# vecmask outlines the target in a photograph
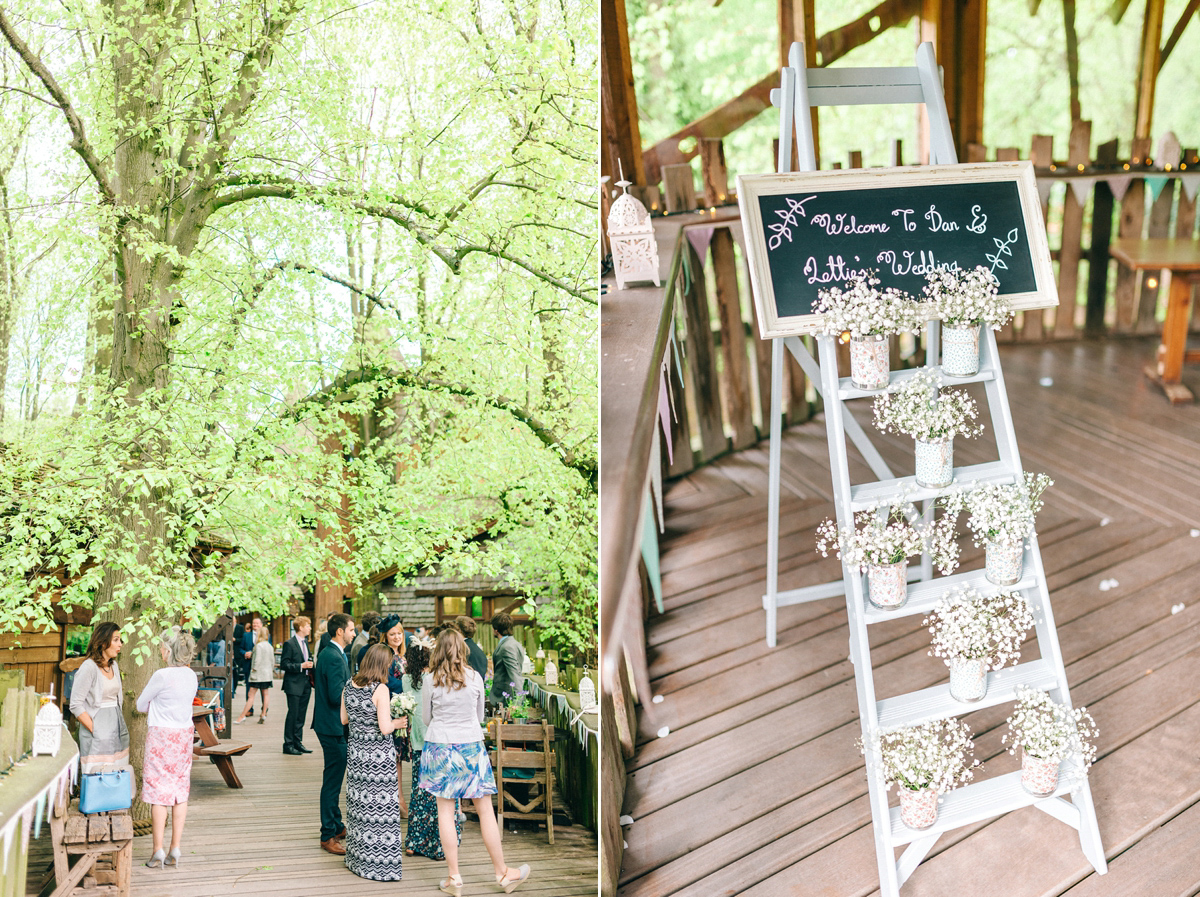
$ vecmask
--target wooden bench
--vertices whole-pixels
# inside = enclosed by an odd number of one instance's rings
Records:
[[[50,897],[129,897],[132,863],[133,820],[128,810],[102,814],[84,815],[78,812],[77,803],[67,804],[65,792],[52,811],[49,820],[53,845],[53,865],[46,877],[42,893],[46,893],[51,877],[55,885]],[[76,857],[75,864],[71,865],[71,857]]]
[[[198,741],[192,749],[195,756],[207,756],[218,768],[228,787],[239,789],[243,787],[234,767],[233,758],[245,753],[253,746],[249,743],[223,742],[218,738],[209,721],[213,708],[202,705],[193,706],[193,717]]]
[[[198,756],[207,756],[218,768],[226,784],[231,788],[243,788],[235,769],[232,758],[243,754],[253,746],[249,743],[229,743],[215,745],[197,745],[194,749],[194,754]]]

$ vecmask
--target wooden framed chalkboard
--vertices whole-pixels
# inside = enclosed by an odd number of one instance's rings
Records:
[[[877,269],[882,287],[895,286],[919,297],[928,268],[947,264],[969,269],[983,264],[997,276],[1001,291],[1018,311],[1058,305],[1048,245],[1031,162],[1015,162],[738,176],[738,194],[762,339],[820,331],[821,316],[812,312],[820,289],[843,285],[854,271]]]

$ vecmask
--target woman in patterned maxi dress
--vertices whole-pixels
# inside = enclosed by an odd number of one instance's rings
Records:
[[[341,720],[350,726],[346,782],[346,820],[345,863],[348,869],[361,877],[383,881],[401,880],[402,875],[403,839],[398,792],[395,752],[391,734],[406,725],[406,719],[391,719],[390,695],[386,682],[393,652],[385,645],[374,645],[366,653],[356,675],[346,683],[342,698]]]

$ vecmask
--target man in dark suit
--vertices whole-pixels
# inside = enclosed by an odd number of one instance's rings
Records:
[[[494,706],[502,708],[508,705],[521,687],[523,652],[519,642],[512,635],[513,623],[510,614],[502,612],[494,615],[491,624],[498,641],[492,657],[493,673],[493,686],[488,699]]]
[[[282,688],[286,697],[288,708],[285,723],[283,753],[297,755],[313,752],[302,743],[302,732],[311,693],[310,671],[315,667],[308,650],[307,640],[311,630],[311,622],[307,616],[298,616],[294,623],[295,635],[283,644],[280,665],[283,672]]]
[[[341,722],[341,700],[343,688],[350,675],[345,650],[355,637],[355,622],[347,614],[335,614],[330,619],[328,627],[329,646],[318,655],[315,668],[315,703],[312,728],[316,732],[323,751],[324,763],[322,786],[320,794],[321,847],[331,853],[344,856],[345,850],[341,840],[345,835],[339,803],[347,762],[347,727]]]
[[[484,651],[473,639],[477,629],[474,619],[467,616],[457,616],[454,621],[454,625],[463,634],[468,653],[468,665],[478,673],[482,681],[486,681],[487,676],[488,660]]]

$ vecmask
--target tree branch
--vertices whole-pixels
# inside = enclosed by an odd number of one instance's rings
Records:
[[[0,6],[0,31],[28,69],[40,80],[64,115],[72,134],[71,148],[81,157],[95,181],[100,192],[106,201],[115,204],[115,193],[104,171],[99,158],[87,137],[84,126],[66,93],[38,56],[28,46],[16,32],[7,17],[4,8]]]
[[[588,304],[596,305],[598,300],[593,296],[593,290],[575,287],[528,262],[504,251],[481,245],[471,245],[455,248],[444,247],[426,228],[413,221],[412,212],[417,211],[428,218],[434,215],[405,201],[390,197],[377,202],[364,198],[361,192],[334,186],[311,186],[286,178],[271,177],[262,179],[267,183],[250,183],[244,178],[230,178],[226,183],[231,189],[217,197],[212,205],[215,210],[240,202],[263,198],[277,198],[303,200],[319,203],[323,200],[349,200],[349,206],[359,212],[388,220],[403,228],[421,245],[436,256],[455,274],[460,273],[462,260],[468,255],[481,253],[510,262],[546,283]],[[482,183],[475,186],[480,190],[488,184]]]

